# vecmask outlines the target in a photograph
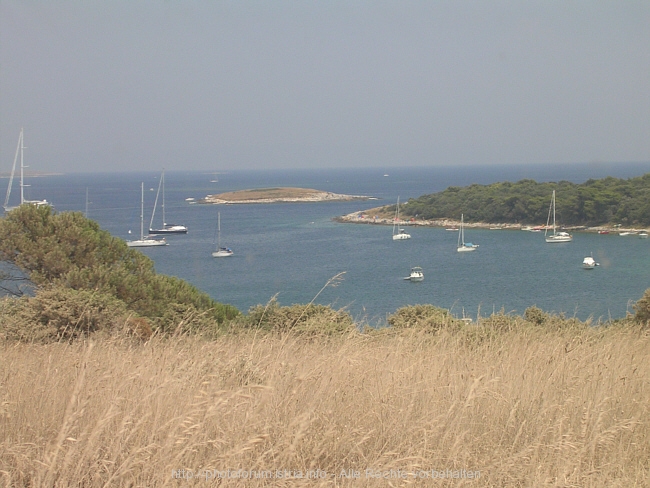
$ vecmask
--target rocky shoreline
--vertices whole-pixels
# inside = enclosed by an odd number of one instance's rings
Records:
[[[333,220],[340,223],[348,223],[378,225],[394,225],[394,219],[383,216],[375,211],[378,209],[371,209],[368,211],[360,211],[349,214],[336,217]],[[497,223],[469,222],[465,221],[463,224],[465,228],[475,228],[495,230],[521,230],[534,232],[546,229],[544,224],[535,226],[512,223]],[[397,223],[402,226],[438,227],[453,230],[457,230],[460,225],[460,220],[448,219],[440,219],[428,220],[412,218],[408,220],[400,219]],[[614,234],[622,232],[628,232],[633,234],[643,232],[648,232],[650,229],[642,228],[627,228],[612,226],[596,226],[592,227],[582,226],[573,226],[561,227],[565,231],[604,233],[610,233]]]

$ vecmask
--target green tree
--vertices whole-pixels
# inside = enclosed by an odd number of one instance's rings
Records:
[[[139,251],[129,248],[123,240],[112,236],[95,222],[76,212],[56,213],[50,206],[22,205],[0,220],[0,258],[4,263],[5,277],[8,282],[25,280],[34,287],[54,286],[74,289],[95,291],[112,296],[123,302],[129,310],[149,319],[161,329],[173,326],[164,322],[161,317],[171,317],[170,308],[189,307],[199,315],[206,316],[219,323],[237,316],[239,312],[235,307],[218,303],[205,294],[186,282],[177,278],[157,274],[154,269],[153,261]],[[20,294],[24,286],[15,292]]]

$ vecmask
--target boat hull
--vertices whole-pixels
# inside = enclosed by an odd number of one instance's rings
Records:
[[[229,257],[233,255],[234,254],[232,250],[228,249],[220,249],[212,253],[212,256],[216,258]]]
[[[410,239],[412,235],[404,233],[399,233],[401,234],[396,234],[392,236],[393,240],[403,240]]]
[[[462,246],[457,248],[457,252],[469,252],[474,251],[476,250],[478,246],[474,247]]]
[[[424,277],[422,276],[411,276],[405,279],[412,281],[410,282],[420,282],[424,280]]]
[[[172,226],[174,227],[159,229],[149,229],[149,235],[156,235],[177,234],[187,234],[188,230],[186,226]]]
[[[561,236],[558,235],[554,236],[546,237],[545,241],[548,243],[554,243],[571,242],[572,240],[572,236]]]
[[[421,267],[413,267],[409,276],[404,278],[405,280],[409,280],[413,282],[419,282],[423,281],[424,277],[424,275]]]
[[[143,240],[127,241],[127,247],[152,247],[165,246],[169,244],[165,240],[145,239],[141,239]]]

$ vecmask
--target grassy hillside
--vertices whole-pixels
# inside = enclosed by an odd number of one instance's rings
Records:
[[[211,342],[185,336],[171,340],[156,338],[144,345],[118,340],[44,345],[0,342],[0,478],[3,486],[185,486],[189,476],[211,478],[210,485],[194,479],[189,486],[405,486],[487,486],[510,487],[567,486],[612,487],[646,486],[650,485],[650,336],[638,328],[542,328],[520,322],[499,330],[496,319],[463,331],[431,333],[421,329],[390,329],[370,334],[351,333],[317,340],[292,333],[259,334],[254,332],[228,335]],[[213,479],[230,468],[232,476],[264,472],[267,479]],[[480,479],[431,479],[433,469],[437,474],[471,472]],[[278,479],[278,470],[292,472],[293,479]],[[316,479],[294,478],[311,470]]]
[[[163,487],[210,482],[209,486],[400,486],[404,485],[529,487],[547,486],[649,486],[650,477],[650,290],[635,304],[635,315],[615,323],[595,324],[548,314],[532,306],[520,317],[498,313],[469,324],[432,305],[405,306],[388,317],[389,328],[374,330],[355,323],[346,311],[312,303],[281,308],[274,300],[241,314],[179,281],[155,274],[150,261],[78,214],[55,214],[50,210],[27,206],[0,220],[0,257],[23,273],[3,277],[31,283],[35,293],[0,300],[0,482],[6,487],[127,486]],[[338,274],[320,289],[337,284]]]

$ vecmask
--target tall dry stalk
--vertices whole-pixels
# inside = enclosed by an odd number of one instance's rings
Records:
[[[325,284],[304,308],[302,312],[298,317],[293,323],[291,327],[292,328],[297,324],[304,315],[307,310],[324,290],[329,287],[337,287],[343,279],[343,275],[347,272],[343,271],[338,273],[329,279]]]

